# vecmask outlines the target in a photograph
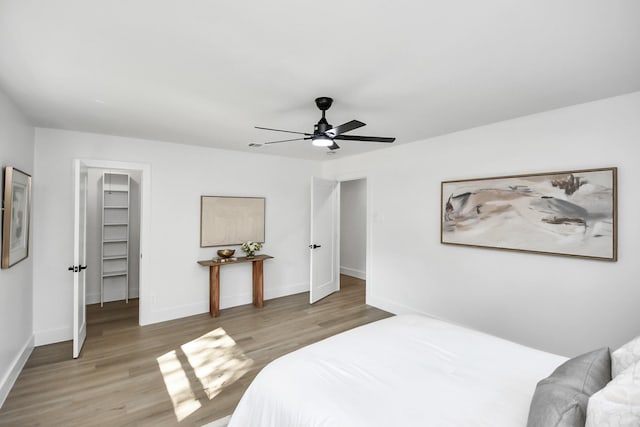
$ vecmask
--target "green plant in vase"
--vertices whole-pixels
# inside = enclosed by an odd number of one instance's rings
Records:
[[[244,243],[243,243],[241,247],[241,250],[246,253],[246,258],[251,258],[255,256],[255,252],[260,250],[262,247],[262,243],[249,241]]]

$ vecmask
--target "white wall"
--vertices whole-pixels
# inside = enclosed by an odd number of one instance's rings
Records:
[[[421,312],[463,324],[538,348],[566,355],[572,355],[606,345],[616,347],[640,333],[640,319],[638,315],[640,264],[640,192],[637,187],[640,182],[640,92],[529,116],[353,157],[323,162],[323,172],[326,177],[367,176],[371,226],[367,302],[394,312]],[[609,166],[618,166],[619,261],[615,263],[445,245],[439,244],[440,182],[446,180]]]
[[[0,407],[4,401],[17,376],[33,348],[33,296],[32,263],[35,256],[32,244],[28,258],[5,270],[0,270]],[[35,181],[39,177],[34,172],[34,130],[27,120],[1,90],[0,92],[0,165],[4,171],[5,166],[12,166],[32,175]],[[37,222],[31,219],[31,242],[33,242],[33,236],[37,231]],[[2,178],[2,189],[4,186],[4,178]]]
[[[115,172],[115,170],[96,168],[89,168],[88,173],[87,218],[87,263],[89,267],[86,271],[86,304],[100,303],[101,273],[100,269],[102,240],[101,230],[102,222],[102,181],[104,172]],[[130,174],[129,263],[128,269],[129,289],[129,298],[138,298],[139,244],[140,228],[139,224],[140,218],[140,193],[141,171],[129,170],[118,170],[118,172]],[[104,302],[125,300],[126,289],[123,282],[106,284]]]
[[[341,273],[362,279],[366,278],[366,179],[345,181],[341,183],[340,226],[340,263]]]
[[[37,345],[71,338],[72,298],[71,275],[65,270],[72,261],[72,159],[77,158],[132,162],[149,164],[151,171],[151,212],[142,219],[150,224],[150,252],[142,254],[152,267],[140,287],[141,309],[141,323],[146,324],[200,313],[208,312],[208,269],[198,265],[195,261],[214,257],[217,248],[199,248],[200,195],[266,196],[266,243],[262,251],[276,258],[265,263],[265,299],[309,290],[308,248],[309,234],[309,178],[320,169],[319,163],[259,154],[251,154],[184,145],[77,132],[37,128],[35,147],[36,171],[36,200],[35,219],[39,225],[39,232],[34,237],[35,332]],[[221,308],[251,303],[251,268],[246,264],[224,266],[221,271]]]

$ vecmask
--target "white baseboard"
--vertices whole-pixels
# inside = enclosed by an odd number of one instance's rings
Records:
[[[61,328],[35,332],[35,338],[34,342],[35,346],[40,346],[59,342],[68,341],[73,339],[73,332],[72,327],[68,327],[64,328]]]
[[[366,272],[362,270],[350,268],[350,267],[341,266],[340,269],[341,274],[347,275],[350,276],[355,277],[362,280],[366,280]]]
[[[156,323],[180,318],[209,312],[209,304],[208,300],[192,304],[189,304],[152,312],[149,320],[145,319],[144,325]],[[301,283],[289,286],[274,288],[265,288],[264,295],[265,300],[291,295],[309,291],[309,283]],[[252,303],[253,296],[252,293],[243,293],[220,299],[220,309],[229,308]]]
[[[85,300],[86,304],[95,304],[100,303],[100,293],[87,293]],[[139,292],[138,288],[131,288],[129,291],[129,299],[138,298],[139,296]],[[124,300],[124,295],[116,297],[109,299],[105,299],[105,302],[117,301]]]
[[[424,315],[430,317],[435,317],[428,313],[420,311],[408,306],[387,299],[371,296],[367,296],[366,300],[366,304],[397,315],[400,314],[419,314]]]
[[[265,300],[266,300],[292,295],[309,291],[310,287],[309,282],[300,283],[288,286],[273,288],[266,288],[264,295]]]
[[[150,319],[141,324],[145,325],[157,323],[176,319],[209,312],[208,298],[206,301],[201,301],[197,303],[183,305],[160,310],[156,310],[151,313]]]
[[[0,408],[2,407],[10,391],[29,357],[34,347],[34,336],[31,335],[13,361],[0,382]]]
[[[95,304],[100,302],[100,294],[98,293],[88,293],[86,294],[85,303],[88,304]]]
[[[237,294],[230,297],[221,297],[220,302],[220,308],[223,309],[244,305],[252,303],[252,299],[253,297],[251,293],[245,293],[241,294]]]
[[[264,300],[268,300],[285,296],[292,295],[309,291],[309,283],[300,283],[298,284],[275,288],[264,288]],[[245,293],[232,296],[232,297],[221,298],[220,305],[221,308],[229,308],[252,303],[252,299],[253,297],[251,293]]]

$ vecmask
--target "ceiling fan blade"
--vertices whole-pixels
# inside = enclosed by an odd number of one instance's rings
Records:
[[[335,127],[324,132],[324,134],[332,138],[338,136],[342,134],[361,127],[366,126],[366,124],[357,120],[353,120],[351,121]]]
[[[340,148],[340,146],[338,146],[335,142],[335,140],[332,145],[327,147],[330,150],[335,150]]]
[[[264,143],[263,143],[264,145],[271,144],[286,142],[303,140],[311,139],[309,138],[293,138],[295,139],[280,140],[276,141],[272,141]]]
[[[359,141],[374,142],[393,143],[396,139],[393,137],[377,137],[367,136],[345,135],[340,135],[335,137],[335,139],[342,140]]]
[[[261,127],[255,126],[256,129],[266,130],[273,131],[283,132],[297,134],[308,136],[312,136],[310,135],[312,134],[293,131],[284,130],[271,128]]]

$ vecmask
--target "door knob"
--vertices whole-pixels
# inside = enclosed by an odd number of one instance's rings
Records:
[[[309,245],[309,248],[314,249],[322,247],[320,246],[322,245],[311,244],[313,245]]]

